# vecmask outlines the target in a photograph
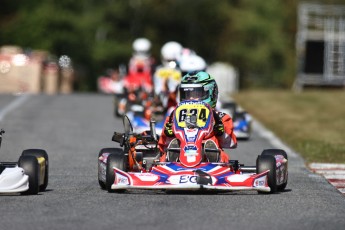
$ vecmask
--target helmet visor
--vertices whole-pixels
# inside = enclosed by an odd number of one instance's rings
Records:
[[[208,98],[208,91],[205,91],[203,87],[181,87],[180,90],[180,99],[181,101],[188,100],[204,100]]]

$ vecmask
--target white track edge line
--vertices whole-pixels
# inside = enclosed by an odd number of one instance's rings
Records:
[[[19,96],[1,110],[0,111],[0,121],[2,121],[6,115],[18,107],[26,101],[30,96],[29,94],[24,94]]]

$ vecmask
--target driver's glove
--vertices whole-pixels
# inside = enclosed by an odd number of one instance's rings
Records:
[[[164,134],[168,137],[174,137],[174,134],[172,128],[172,123],[168,122],[165,124],[164,130]]]
[[[223,123],[216,123],[213,128],[214,134],[217,136],[222,136],[224,133],[224,127]]]

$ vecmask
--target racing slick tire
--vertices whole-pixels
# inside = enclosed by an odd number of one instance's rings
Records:
[[[283,155],[286,160],[288,160],[288,158],[287,154],[284,150],[280,149],[265,149],[262,153],[261,155],[269,155],[273,156],[278,155]],[[285,187],[286,189],[288,179],[288,175],[287,173],[287,178],[285,183],[282,184],[277,186],[277,190],[280,191],[284,191]]]
[[[112,154],[112,153],[116,154],[118,152],[122,152],[123,154],[123,150],[119,148],[104,148],[102,149],[101,149],[98,155],[98,158],[104,154],[105,153],[107,153]],[[108,188],[106,188],[106,184],[105,182],[101,180],[100,175],[99,173],[98,174],[98,181],[101,188],[102,189],[104,190]],[[100,172],[100,165],[98,162],[98,172],[99,172]]]
[[[257,159],[256,166],[256,173],[258,174],[263,172],[267,170],[269,170],[267,178],[268,184],[271,190],[270,193],[274,193],[277,191],[276,176],[276,161],[274,156],[268,155],[259,155]],[[266,193],[264,192],[260,192],[259,190],[259,193]]]
[[[21,156],[18,161],[18,166],[22,168],[23,168],[25,174],[29,176],[29,189],[26,191],[21,193],[24,195],[33,195],[38,194],[40,188],[39,187],[39,164],[36,157],[35,156],[25,155],[23,156]]]
[[[39,186],[39,191],[45,191],[48,185],[49,171],[49,160],[48,155],[46,151],[42,149],[27,149],[22,151],[22,156],[33,156],[37,158],[43,157],[45,161],[44,164],[45,164],[45,168],[43,184]]]
[[[104,183],[101,179],[100,181],[100,173],[99,175],[100,169],[100,164],[98,159],[98,182],[101,188],[101,189],[105,190],[106,188],[106,186],[105,181]],[[99,152],[98,157],[98,158],[105,152],[109,152],[105,150],[109,149],[107,148],[105,149],[103,149]]]
[[[122,117],[118,110],[119,102],[120,98],[119,100],[118,96],[115,95],[114,98],[114,114],[116,118]]]
[[[121,193],[125,191],[124,189],[118,190],[112,190],[111,187],[115,180],[115,174],[113,168],[114,167],[115,167],[123,171],[126,171],[126,157],[123,150],[119,148],[109,148],[108,151],[110,153],[108,156],[106,166],[106,181],[105,185],[108,192],[114,192]]]

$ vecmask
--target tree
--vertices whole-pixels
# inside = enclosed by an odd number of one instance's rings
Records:
[[[86,90],[96,90],[96,77],[109,67],[115,68],[120,63],[127,63],[132,53],[131,44],[136,37],[147,37],[153,44],[152,54],[159,60],[160,54],[160,48],[166,41],[176,40],[186,47],[193,49],[210,63],[214,61],[224,61],[232,64],[239,69],[242,87],[274,86],[289,87],[294,78],[294,37],[296,21],[296,7],[297,1],[283,1],[269,0],[265,1],[249,0],[237,0],[233,1],[225,0],[165,0],[108,0],[104,1],[92,0],[38,0],[34,1],[4,0],[0,9],[0,26],[1,30],[0,39],[0,44],[13,44],[34,49],[45,49],[54,54],[70,56],[77,67],[80,76],[79,89]]]

